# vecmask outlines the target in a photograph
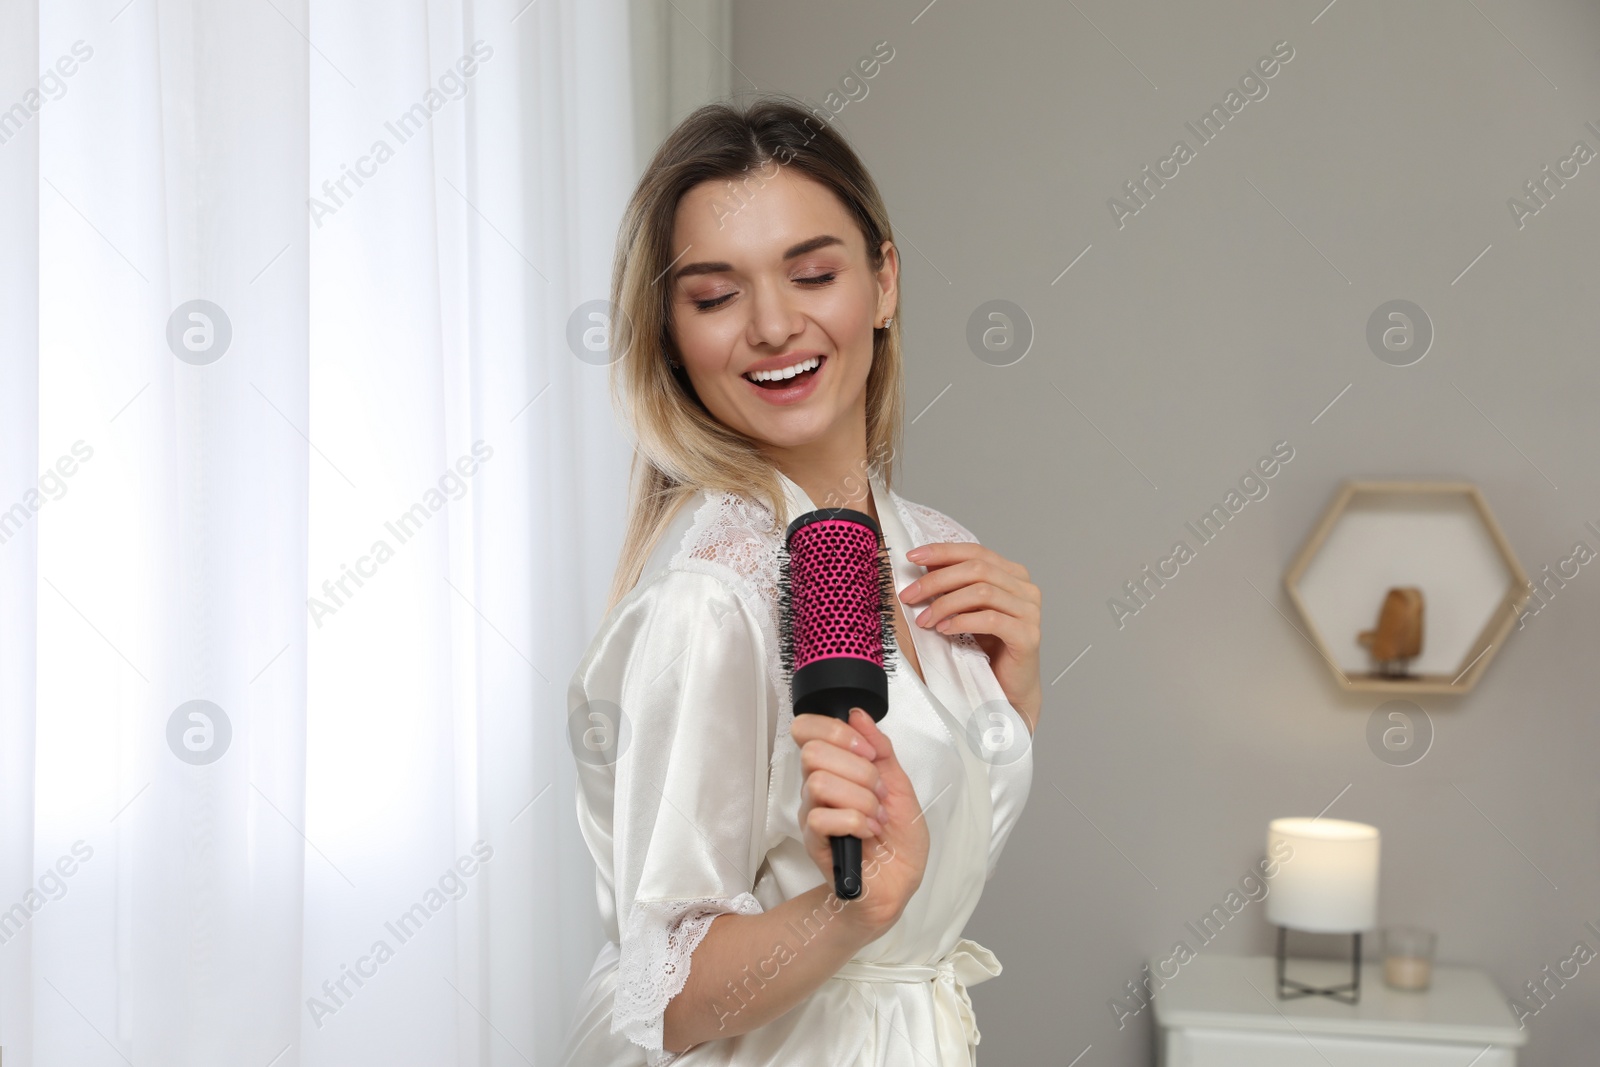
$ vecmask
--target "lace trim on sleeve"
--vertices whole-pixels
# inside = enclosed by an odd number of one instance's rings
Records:
[[[751,893],[741,893],[731,898],[703,898],[684,900],[635,902],[621,940],[610,1032],[621,1033],[647,1051],[647,1067],[664,1067],[680,1055],[663,1049],[663,1016],[668,1002],[682,990],[690,973],[691,954],[704,938],[714,918],[722,914],[758,914],[764,909]]]

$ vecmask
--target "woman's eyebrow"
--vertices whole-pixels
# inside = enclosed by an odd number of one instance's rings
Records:
[[[841,239],[834,235],[822,234],[806,240],[792,246],[783,255],[783,260],[789,260],[823,247],[845,244]],[[682,278],[694,275],[725,272],[733,270],[732,265],[726,262],[714,261],[703,261],[686,264],[675,271],[672,278],[674,282]]]

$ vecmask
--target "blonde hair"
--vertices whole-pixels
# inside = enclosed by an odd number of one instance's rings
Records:
[[[882,242],[893,239],[886,208],[872,179],[852,149],[828,122],[785,96],[765,96],[741,106],[721,103],[704,105],[685,118],[662,143],[642,175],[620,224],[611,284],[613,352],[621,353],[611,367],[612,400],[636,437],[627,525],[607,607],[608,611],[634,587],[663,529],[686,499],[706,488],[750,495],[769,504],[781,532],[788,520],[779,474],[753,440],[716,420],[697,397],[684,370],[667,361],[680,358],[670,334],[670,287],[661,280],[674,261],[671,240],[678,203],[686,192],[705,181],[748,182],[754,169],[785,165],[831,189],[861,229],[874,270],[883,265]],[[872,362],[866,386],[866,432],[868,461],[890,485],[903,417],[900,317],[897,312],[887,328],[874,329]]]

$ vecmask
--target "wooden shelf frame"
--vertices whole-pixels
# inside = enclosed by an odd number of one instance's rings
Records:
[[[1499,650],[1530,594],[1530,580],[1477,485],[1458,481],[1349,481],[1344,482],[1283,577],[1286,592],[1309,630],[1309,635],[1341,686],[1348,691],[1392,693],[1458,695],[1470,691]],[[1454,674],[1420,674],[1407,678],[1393,678],[1375,674],[1350,674],[1340,667],[1299,589],[1300,580],[1339,521],[1357,497],[1364,495],[1419,496],[1460,496],[1469,501],[1512,579]]]

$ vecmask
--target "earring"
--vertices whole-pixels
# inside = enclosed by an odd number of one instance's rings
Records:
[[[885,329],[889,327],[893,320],[891,315],[891,317],[886,317],[882,324],[880,328]]]

